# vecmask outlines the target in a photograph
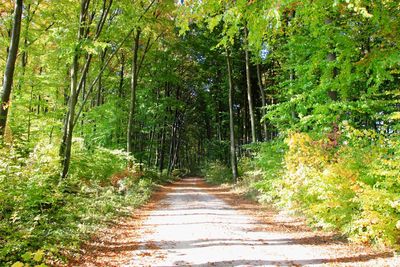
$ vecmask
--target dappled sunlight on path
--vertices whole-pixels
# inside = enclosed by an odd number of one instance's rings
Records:
[[[349,244],[332,234],[315,232],[310,231],[301,220],[281,215],[272,210],[263,210],[255,203],[241,199],[224,189],[206,186],[200,178],[187,178],[164,188],[148,206],[142,210],[140,215],[124,222],[119,223],[101,238],[86,245],[87,254],[79,265],[84,266],[223,266],[314,266],[318,265],[337,266],[396,266],[396,259],[390,257],[390,252],[379,252]]]

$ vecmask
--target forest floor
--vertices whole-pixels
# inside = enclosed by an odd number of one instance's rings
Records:
[[[149,204],[138,210],[130,217],[118,222],[98,234],[82,247],[82,255],[79,259],[70,261],[70,266],[237,266],[400,266],[400,257],[393,257],[391,251],[376,250],[363,246],[351,244],[331,233],[311,231],[303,221],[261,206],[254,202],[242,198],[225,188],[208,186],[199,178],[187,178],[161,188],[154,196]]]

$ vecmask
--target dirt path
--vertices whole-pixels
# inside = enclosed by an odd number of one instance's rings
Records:
[[[257,205],[249,201],[241,200],[226,191],[206,186],[200,178],[188,178],[164,189],[148,207],[132,218],[109,229],[84,247],[85,253],[81,260],[72,264],[74,266],[211,266],[366,266],[400,266],[398,259],[390,257],[391,253],[383,251],[375,251],[362,247],[353,246],[336,239],[333,235],[312,232],[300,221],[268,211],[263,210]]]

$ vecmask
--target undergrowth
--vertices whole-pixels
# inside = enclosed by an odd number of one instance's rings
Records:
[[[205,163],[202,169],[202,172],[206,181],[211,184],[217,185],[218,184],[231,183],[233,182],[233,178],[231,170],[227,165],[219,161],[215,161],[213,162],[209,162]]]
[[[127,155],[121,151],[98,148],[91,151],[85,150],[80,142],[76,139],[70,174],[67,179],[60,181],[58,148],[51,144],[38,144],[30,154],[24,153],[14,146],[0,148],[0,266],[45,266],[45,263],[65,260],[65,253],[71,253],[78,249],[81,243],[98,229],[110,223],[117,216],[127,215],[136,207],[142,204],[148,199],[155,184],[167,181],[167,176],[161,176],[155,172],[149,171],[140,172],[138,167],[126,170]]]

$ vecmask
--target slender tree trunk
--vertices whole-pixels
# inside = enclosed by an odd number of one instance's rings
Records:
[[[120,75],[119,90],[118,95],[119,93],[119,98],[123,98],[124,94],[123,89],[124,82],[125,68],[125,57],[124,53],[122,53],[121,58],[121,64]]]
[[[165,152],[164,154],[165,134],[165,124],[163,128],[162,127],[161,138],[160,144],[159,159],[159,170],[161,174],[164,168],[164,158]]]
[[[169,169],[169,173],[171,173],[175,168],[178,162],[179,149],[180,147],[181,142],[179,134],[179,123],[178,121],[176,125],[175,132],[174,142],[173,153],[169,156],[171,157]]]
[[[242,115],[243,133],[243,144],[245,144],[249,143],[249,135],[248,118],[248,111],[249,111],[248,107],[248,103],[244,101],[243,106]]]
[[[234,120],[233,99],[233,84],[232,73],[232,69],[229,51],[230,50],[226,49],[226,53],[227,65],[228,72],[229,92],[229,112],[230,134],[230,157],[232,172],[233,178],[236,182],[238,179],[237,161],[236,154],[235,140],[234,125]]]
[[[138,57],[139,41],[141,32],[140,29],[137,29],[136,32],[133,45],[133,52],[132,69],[131,74],[132,72],[131,85],[131,98],[129,114],[127,134],[127,151],[131,156],[133,152],[133,138],[135,113],[136,101],[137,82],[138,80],[137,73],[138,75]]]
[[[255,119],[253,103],[252,96],[251,80],[250,65],[250,54],[248,46],[248,32],[247,27],[244,28],[245,34],[245,39],[246,41],[245,46],[246,44],[245,51],[246,71],[247,92],[250,120],[251,125],[251,129],[252,143],[256,142],[256,130]]]
[[[124,91],[125,71],[125,57],[124,53],[122,53],[121,58],[121,64],[119,85],[118,92],[118,101],[120,104],[122,100],[125,94],[124,95]],[[117,122],[117,129],[116,133],[117,143],[120,144],[121,140],[123,137],[122,131],[123,132],[122,128],[124,127],[123,124],[123,119],[119,118]]]
[[[238,128],[237,126],[238,130],[236,137],[237,150],[237,154],[238,158],[241,158],[241,148],[243,144],[243,139],[242,141],[243,134],[243,130],[242,119],[241,119],[243,115],[242,116],[243,111],[243,107],[242,107],[237,110],[237,115],[238,121],[237,119]]]
[[[259,64],[257,64],[257,72],[258,84],[260,91],[262,103],[262,116],[264,117],[266,114],[265,109],[267,104],[266,103],[266,99],[263,85],[262,80],[261,69]],[[267,125],[265,121],[263,121],[262,126],[263,124],[263,130],[264,140],[265,142],[268,138],[268,130]]]
[[[64,129],[66,130],[63,137],[63,142],[60,149],[62,156],[62,169],[61,178],[64,179],[67,177],[69,169],[71,157],[73,132],[75,117],[75,109],[78,98],[78,86],[79,56],[79,49],[77,44],[75,48],[70,74],[71,78],[70,93],[67,117],[65,123]],[[81,6],[79,27],[77,39],[79,43],[84,34],[85,28],[85,22],[86,16],[88,9],[89,0],[81,0]]]
[[[153,126],[149,134],[148,138],[149,142],[147,152],[148,150],[147,166],[149,167],[151,166],[152,156],[153,154],[157,154],[155,153],[153,153],[153,145],[155,134],[155,127]]]
[[[28,63],[28,55],[27,51],[28,45],[28,37],[30,25],[31,19],[32,21],[31,12],[31,5],[30,3],[25,6],[26,18],[26,22],[23,33],[23,50],[21,56],[21,77],[18,83],[18,91],[20,92],[23,86],[25,79],[26,67]]]
[[[31,120],[32,110],[33,94],[33,87],[34,89],[33,85],[31,86],[30,97],[29,106],[28,111],[29,109],[28,114],[28,123],[27,136],[27,140],[29,144],[31,132]]]
[[[328,90],[327,93],[328,96],[331,100],[336,101],[338,100],[338,91]],[[335,52],[332,52],[327,54],[326,59],[329,62],[335,62],[337,58],[337,56]],[[335,67],[332,72],[332,79],[335,79],[338,74],[338,69]],[[331,25],[333,22],[333,20],[329,18],[328,17],[325,21],[326,26],[327,25]],[[332,50],[334,50],[334,45],[330,45]]]
[[[170,174],[173,168],[174,161],[175,151],[177,141],[177,137],[178,119],[178,111],[175,111],[175,117],[174,122],[172,126],[171,133],[170,147],[169,152],[169,159],[168,170],[168,174]]]
[[[104,97],[102,93],[103,93],[103,88],[102,77],[103,75],[101,74],[98,80],[98,89],[97,94],[96,105],[98,106],[102,105],[104,101],[103,102]],[[107,52],[106,48],[101,54],[101,66],[103,69],[105,59]]]
[[[15,6],[13,22],[13,26],[10,43],[10,48],[8,54],[4,75],[3,84],[3,89],[1,93],[0,118],[0,137],[4,136],[7,119],[10,103],[10,99],[13,82],[15,67],[16,60],[18,52],[19,41],[20,37],[21,27],[23,0],[15,0]]]
[[[64,156],[62,164],[63,168],[61,178],[65,179],[68,174],[70,162],[72,147],[73,124],[75,117],[75,110],[77,99],[77,74],[79,66],[78,63],[78,56],[76,50],[73,60],[71,71],[71,89],[69,103],[68,107],[69,111],[68,116],[66,120],[66,136],[65,141]]]

